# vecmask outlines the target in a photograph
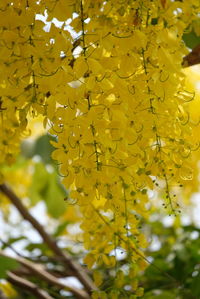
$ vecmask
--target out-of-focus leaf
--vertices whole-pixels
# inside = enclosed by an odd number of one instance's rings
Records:
[[[2,244],[1,248],[4,249],[8,247],[8,244],[11,245],[16,242],[26,239],[24,236],[19,236],[21,237],[11,238],[4,244]]]
[[[23,141],[21,145],[21,149],[22,155],[26,158],[31,158],[37,155],[38,156],[40,157],[42,161],[46,164],[55,164],[52,159],[51,156],[52,152],[54,149],[54,148],[50,142],[51,140],[55,141],[55,138],[52,136],[48,134],[38,137],[36,140],[30,140],[28,139]]]
[[[33,157],[34,156],[35,140],[31,140],[27,139],[26,141],[26,139],[22,141],[21,144],[21,155],[27,159],[29,159]]]
[[[44,163],[47,164],[53,163],[52,162],[51,155],[54,149],[55,148],[51,145],[50,141],[53,140],[55,141],[55,138],[50,135],[46,134],[38,138],[35,144],[34,153],[34,155],[39,155]]]
[[[191,286],[191,290],[193,294],[194,295],[198,298],[200,298],[200,273],[195,277],[193,278]]]
[[[66,204],[64,200],[66,193],[63,188],[59,183],[58,180],[57,175],[54,171],[54,173],[51,173],[48,178],[48,188],[46,189],[45,196],[45,200],[49,214],[55,218],[57,218],[63,214],[63,213],[66,209]]]
[[[44,199],[42,195],[45,194],[46,190],[48,187],[48,178],[49,174],[46,169],[44,164],[40,163],[36,163],[35,166],[34,173],[32,179],[32,183],[29,189],[29,196],[33,205],[40,201]]]
[[[200,36],[197,36],[195,32],[194,31],[193,29],[192,31],[188,33],[183,35],[183,41],[185,42],[186,46],[192,49],[198,45],[200,44]]]
[[[46,254],[48,250],[49,252],[49,249],[45,243],[32,243],[28,244],[25,248],[27,250],[31,252],[32,251],[36,249],[42,250],[40,251],[44,254],[45,252]]]
[[[11,258],[2,256],[0,256],[0,279],[6,278],[7,276],[6,272],[10,270],[13,270],[19,267],[19,263]]]
[[[35,204],[39,201],[43,200],[46,204],[48,213],[52,216],[52,217],[57,218],[63,214],[65,212],[66,208],[66,204],[64,200],[66,196],[66,192],[64,188],[59,182],[58,174],[57,174],[56,170],[52,167],[51,171],[48,171],[46,166],[42,163],[37,163],[35,166],[35,170],[31,186],[29,190],[29,195],[31,199],[31,204]]]
[[[142,298],[147,299],[173,299],[177,298],[174,290],[173,289],[170,291],[162,291],[158,289],[157,292],[149,292],[145,294]]]
[[[146,275],[151,277],[153,275],[160,276],[160,271],[158,271],[158,269],[162,269],[162,271],[163,271],[167,270],[168,266],[168,265],[165,260],[166,259],[164,259],[157,257],[156,262],[157,263],[154,263],[148,267],[145,273],[146,273]],[[155,264],[155,268],[154,266]]]
[[[56,229],[56,231],[54,233],[54,237],[57,237],[63,233],[66,228],[67,224],[69,224],[69,221],[65,221],[63,222],[59,225],[58,226]]]

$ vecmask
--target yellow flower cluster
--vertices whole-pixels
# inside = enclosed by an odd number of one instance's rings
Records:
[[[199,8],[199,0],[172,1],[168,0],[126,0],[122,1],[114,0],[102,1],[98,0],[16,1],[3,0],[0,5],[0,56],[1,74],[0,78],[1,112],[1,163],[5,158],[9,163],[18,147],[19,140],[26,130],[27,116],[42,114],[51,126],[50,133],[57,136],[53,158],[59,162],[64,186],[71,191],[70,195],[81,208],[83,215],[84,246],[90,251],[85,261],[91,268],[97,263],[113,267],[118,263],[115,257],[117,249],[125,250],[131,271],[131,264],[136,262],[139,266],[133,276],[146,266],[141,248],[146,247],[146,241],[139,228],[140,220],[148,217],[148,190],[155,189],[161,179],[164,183],[166,206],[170,212],[177,212],[177,206],[173,186],[182,186],[181,180],[190,180],[193,174],[190,165],[190,156],[197,146],[192,139],[192,127],[186,107],[188,102],[193,99],[193,93],[186,91],[181,65],[183,56],[188,53],[182,41],[182,35],[192,20],[196,19]],[[123,289],[123,275],[116,270],[116,275],[120,275],[120,287],[116,282],[116,289]],[[50,29],[44,28],[45,24],[39,15],[46,15],[50,25]],[[139,288],[135,296],[142,296],[142,292]]]

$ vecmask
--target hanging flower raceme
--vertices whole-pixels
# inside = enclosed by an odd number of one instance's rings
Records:
[[[196,17],[199,9],[199,1],[129,1],[99,1],[83,0],[35,1],[5,1],[1,6],[1,20],[10,19],[1,29],[1,64],[3,72],[0,83],[2,124],[7,129],[1,131],[3,159],[13,155],[19,142],[19,136],[26,130],[26,114],[42,114],[51,126],[50,133],[57,136],[53,157],[60,165],[60,173],[64,176],[63,183],[70,191],[70,195],[80,207],[83,214],[82,228],[85,247],[90,251],[84,261],[91,267],[101,263],[115,269],[116,283],[110,293],[116,299],[127,282],[124,273],[118,269],[118,250],[125,252],[127,261],[129,282],[147,265],[142,249],[146,247],[147,243],[139,228],[141,221],[148,217],[149,202],[148,191],[156,188],[161,182],[165,191],[165,206],[171,214],[179,212],[175,189],[180,189],[183,180],[189,180],[193,177],[190,162],[191,153],[195,146],[191,140],[192,129],[186,106],[193,98],[193,94],[185,89],[182,67],[182,60],[187,51],[182,41],[183,32]],[[50,24],[50,28],[44,27],[43,18],[38,18],[35,14],[45,14]],[[139,298],[142,294],[136,283],[131,288]],[[5,136],[10,136],[8,144],[4,144]],[[93,298],[101,296],[97,292]],[[53,17],[62,22],[58,24]],[[100,281],[97,273],[96,280]]]

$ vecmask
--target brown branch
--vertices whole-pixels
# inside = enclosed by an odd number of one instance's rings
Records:
[[[1,184],[3,185],[0,185],[0,190],[3,194],[7,196],[12,203],[17,209],[23,217],[26,220],[31,223],[34,228],[35,228],[40,235],[44,241],[53,252],[62,259],[63,263],[73,271],[74,275],[78,278],[85,288],[89,293],[90,293],[97,288],[96,287],[90,278],[81,266],[74,261],[72,260],[71,256],[61,250],[54,239],[45,231],[43,227],[30,213],[27,208],[23,205],[21,201],[17,196],[12,190],[12,189],[5,184]]]
[[[6,247],[10,249],[17,255],[23,257],[12,245],[6,242],[0,238],[0,241],[4,247]]]
[[[46,291],[39,288],[38,287],[37,285],[25,279],[20,277],[9,271],[7,274],[8,276],[7,280],[14,285],[24,290],[26,290],[32,294],[36,296],[36,298],[41,299],[53,299]]]
[[[10,258],[16,261],[26,268],[32,273],[46,281],[54,286],[56,286],[61,289],[64,289],[71,292],[72,293],[79,299],[89,299],[89,297],[87,293],[83,290],[69,286],[62,282],[51,274],[44,270],[43,266],[39,264],[36,264],[28,260],[21,257],[16,257],[10,256],[2,251],[1,249],[0,251],[0,256],[2,256]],[[11,274],[15,275],[17,277],[14,273]]]
[[[190,53],[183,58],[182,66],[185,67],[189,67],[200,63],[200,45],[197,45]]]
[[[44,270],[52,275],[57,278],[70,277],[74,275],[72,273],[68,273],[66,270],[66,272],[57,270],[51,270],[47,269],[47,268],[40,264],[42,266],[43,266]],[[32,275],[32,273],[28,270],[23,267],[21,267],[18,269],[12,270],[12,273],[16,274],[18,276],[25,276],[27,277]]]

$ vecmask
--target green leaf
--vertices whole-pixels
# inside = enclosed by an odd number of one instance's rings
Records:
[[[198,297],[196,298],[200,298],[200,273],[195,277],[194,278],[191,285],[191,290],[193,294],[194,295]]]
[[[35,144],[34,153],[34,155],[39,155],[44,163],[47,164],[49,164],[54,163],[52,159],[51,160],[51,155],[54,149],[50,142],[51,140],[55,141],[55,138],[50,135],[46,134],[38,138]]]
[[[49,177],[48,184],[45,195],[45,200],[47,207],[47,209],[49,213],[52,217],[57,218],[63,214],[63,213],[66,209],[66,204],[64,200],[66,193],[64,189],[58,181],[57,175],[54,171]]]
[[[69,223],[69,221],[65,221],[59,225],[58,226],[56,229],[56,231],[54,233],[54,237],[57,237],[63,233],[63,232],[66,228],[66,227]]]
[[[18,262],[13,259],[8,257],[0,256],[0,279],[6,278],[7,277],[7,273],[6,272],[10,270],[13,270],[19,267],[21,265]]]
[[[51,155],[54,149],[54,148],[50,142],[51,140],[55,141],[55,137],[52,136],[48,134],[38,137],[35,141],[31,142],[29,141],[31,140],[24,140],[21,145],[21,152],[23,157],[27,158],[31,158],[37,155],[38,157],[39,155],[43,163],[48,164],[54,164],[56,163],[52,160]]]
[[[157,294],[153,292],[152,291],[145,294],[144,295],[142,298],[147,299],[175,299],[176,297],[175,293],[172,288],[172,291],[166,291],[156,290],[161,292],[157,292]]]
[[[21,154],[24,158],[29,159],[33,157],[34,155],[34,151],[35,143],[34,139],[33,141],[28,140],[24,139],[26,140],[22,140],[21,145]]]
[[[196,46],[200,44],[200,36],[197,36],[195,32],[194,31],[193,29],[190,33],[184,34],[183,33],[183,38],[182,36],[184,43],[185,41],[186,46],[192,49],[196,47]]]
[[[50,251],[48,247],[45,243],[32,243],[28,244],[25,248],[27,250],[31,252],[36,249],[37,249],[41,250],[42,254],[49,254]]]
[[[5,244],[3,243],[1,247],[1,249],[4,249],[8,247],[8,244],[11,245],[16,242],[26,239],[24,236],[20,236],[20,237],[13,238],[9,238],[9,239]]]
[[[31,186],[29,189],[29,195],[32,204],[35,204],[40,201],[44,201],[46,204],[47,210],[50,215],[55,218],[57,218],[63,214],[64,211],[65,213],[66,208],[66,204],[64,200],[66,196],[67,192],[66,191],[59,181],[59,178],[57,173],[55,169],[52,167],[51,172],[47,171],[47,167],[42,163],[37,163],[35,166],[35,171],[33,177]]]
[[[48,187],[48,178],[49,174],[46,169],[45,167],[46,166],[41,163],[36,163],[35,166],[34,173],[32,179],[32,183],[29,189],[29,196],[33,205],[40,201],[44,199],[43,196],[43,195]]]

